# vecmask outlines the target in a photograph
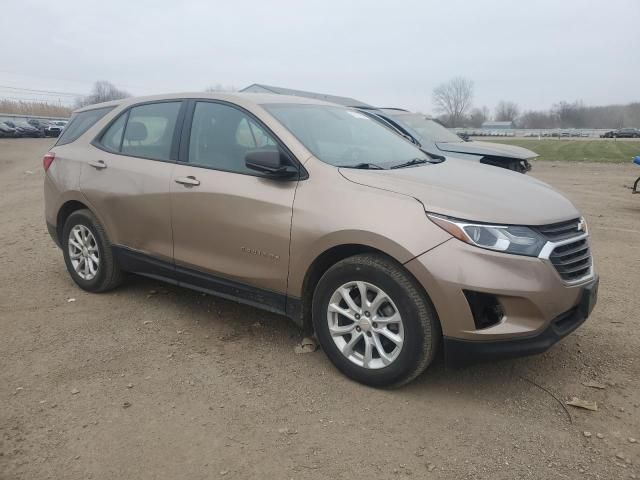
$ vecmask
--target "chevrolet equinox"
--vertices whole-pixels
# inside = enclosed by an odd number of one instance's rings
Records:
[[[453,158],[432,157],[360,111],[315,100],[278,95],[197,93],[118,100],[77,110],[53,148],[43,157],[46,222],[53,240],[62,248],[67,269],[78,287],[91,292],[105,292],[120,284],[125,272],[132,272],[287,315],[308,332],[314,332],[327,355],[339,370],[357,381],[374,386],[400,385],[412,380],[428,366],[441,346],[448,364],[540,353],[581,325],[596,303],[598,279],[594,270],[585,221],[570,201],[541,181],[513,172]]]

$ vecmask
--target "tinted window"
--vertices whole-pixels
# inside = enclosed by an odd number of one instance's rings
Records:
[[[256,174],[254,170],[248,169],[245,164],[245,154],[252,149],[278,148],[274,138],[262,128],[250,117],[237,109],[226,105],[208,102],[197,102],[195,108],[190,136],[189,153],[189,162],[194,164],[227,171]]]
[[[131,109],[129,115],[124,134],[121,151],[124,154],[159,160],[169,160],[174,131],[181,102],[165,102],[138,106]],[[117,136],[117,131],[113,134]]]
[[[115,121],[103,135],[100,143],[105,147],[110,150],[115,151],[120,151],[124,129],[125,124],[127,117],[127,112],[125,112]]]
[[[103,108],[95,109],[73,114],[68,124],[59,138],[56,145],[62,145],[70,143],[76,140],[90,128],[99,120],[115,107],[105,107]]]

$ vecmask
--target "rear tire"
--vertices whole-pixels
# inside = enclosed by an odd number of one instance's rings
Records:
[[[93,213],[87,209],[81,209],[74,212],[68,217],[64,225],[61,239],[65,262],[68,271],[75,283],[84,290],[95,293],[109,291],[122,283],[124,276],[114,258],[111,245],[104,229]]]
[[[340,261],[327,270],[318,283],[314,292],[312,310],[313,322],[317,338],[332,363],[343,373],[354,380],[367,385],[378,387],[398,387],[411,381],[424,371],[434,358],[441,335],[440,325],[435,311],[429,300],[415,280],[400,264],[381,254],[359,254]],[[363,293],[366,298],[364,306],[362,300]]]

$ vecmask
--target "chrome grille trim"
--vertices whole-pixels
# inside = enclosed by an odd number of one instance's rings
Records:
[[[586,282],[590,280],[594,277],[594,270],[592,257],[587,233],[581,235],[575,236],[558,241],[548,241],[543,248],[539,257],[549,263],[560,277],[565,284],[572,285]]]
[[[554,242],[558,242],[567,239],[571,239],[586,232],[580,229],[581,223],[581,217],[573,219],[540,226],[532,227],[535,230],[542,235],[549,241]]]

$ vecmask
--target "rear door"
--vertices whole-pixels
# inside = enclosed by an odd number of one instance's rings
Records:
[[[171,176],[177,152],[179,133],[176,127],[181,121],[183,101],[167,101],[142,104],[131,107],[114,120],[94,144],[98,148],[92,149],[81,171],[81,189],[97,212],[113,243],[135,257],[142,255],[154,257],[165,261],[168,266],[172,264],[173,246],[170,212],[170,192]],[[133,265],[132,270],[137,271],[142,269]]]
[[[171,186],[172,196],[172,220],[174,236],[174,258],[178,275],[183,283],[224,294],[277,311],[284,311],[287,282],[292,209],[297,180],[281,180],[273,179],[247,168],[244,161],[247,151],[258,148],[282,148],[273,134],[251,114],[231,104],[208,101],[193,101],[190,107],[183,134],[180,160],[173,171]]]

